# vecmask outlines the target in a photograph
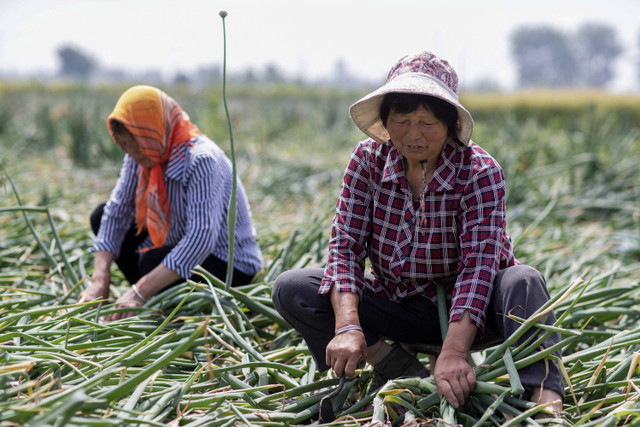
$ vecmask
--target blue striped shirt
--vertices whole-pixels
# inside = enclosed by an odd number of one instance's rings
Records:
[[[223,261],[228,261],[228,248],[227,213],[232,187],[232,171],[231,162],[217,145],[204,135],[192,140],[193,146],[182,144],[174,149],[165,172],[165,184],[170,204],[171,226],[164,245],[175,246],[161,263],[184,278],[190,277],[194,267],[203,262],[211,253]],[[118,256],[126,233],[133,223],[135,216],[135,196],[138,180],[138,165],[130,156],[125,155],[119,177],[104,210],[100,228],[92,250],[108,251]],[[243,185],[238,179],[237,192],[237,215],[234,258],[234,267],[246,274],[254,276],[263,266],[262,254],[256,240],[256,231],[252,224],[250,208]],[[154,246],[148,237],[138,249]]]

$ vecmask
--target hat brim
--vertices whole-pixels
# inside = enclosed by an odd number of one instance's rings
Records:
[[[427,95],[439,98],[451,104],[457,109],[459,124],[456,129],[458,138],[463,144],[468,145],[473,131],[474,123],[471,114],[459,103],[457,95],[452,91],[441,81],[426,74],[420,73],[407,73],[399,76],[359,100],[350,107],[350,116],[357,127],[370,137],[379,142],[384,143],[389,142],[389,135],[381,120],[379,112],[384,95],[391,93],[407,93],[419,95]]]

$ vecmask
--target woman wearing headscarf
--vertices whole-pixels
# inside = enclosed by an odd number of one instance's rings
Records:
[[[170,286],[193,276],[194,266],[200,265],[222,280],[226,278],[229,238],[227,228],[227,213],[232,185],[232,171],[230,161],[219,147],[203,134],[176,102],[161,90],[148,86],[134,86],[122,94],[106,123],[114,141],[125,153],[120,175],[108,201],[93,212],[91,222],[96,237],[94,245],[94,269],[88,288],[81,293],[81,300],[87,301],[99,298],[108,298],[111,279],[110,270],[112,262],[116,263],[132,287],[115,302],[118,308],[140,307],[152,296]],[[262,255],[257,243],[248,201],[242,183],[237,184],[237,222],[235,238],[233,285],[247,284],[262,267]],[[133,312],[113,313],[108,321],[130,316]]]
[[[427,368],[401,344],[420,343],[442,345],[433,372],[437,390],[456,408],[462,405],[475,386],[475,374],[468,361],[472,344],[510,336],[519,326],[508,314],[527,319],[549,299],[544,278],[534,269],[517,262],[506,226],[505,180],[498,162],[471,140],[474,119],[458,100],[456,72],[447,62],[428,52],[403,57],[391,68],[385,85],[350,106],[350,114],[355,124],[370,138],[356,145],[346,169],[333,221],[326,268],[286,271],[275,281],[272,298],[277,310],[303,336],[320,370],[333,369],[337,376],[352,376],[363,359],[371,365],[378,383],[402,376],[429,376]],[[562,377],[556,360],[542,360],[518,371],[528,399],[542,403],[556,401],[555,410],[560,411],[564,390]],[[437,286],[445,286],[448,306],[448,331],[443,341],[437,311]],[[546,348],[559,341],[559,335],[553,334],[543,343]],[[555,322],[551,312],[545,323]],[[367,258],[372,271],[365,271]]]

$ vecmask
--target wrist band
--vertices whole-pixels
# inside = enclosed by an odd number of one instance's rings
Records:
[[[147,302],[147,299],[143,297],[139,291],[138,290],[135,284],[132,284],[131,287],[136,295],[137,295],[137,297],[145,303]]]
[[[348,325],[338,329],[335,333],[336,336],[342,333],[352,330],[357,330],[361,332],[363,332],[362,328],[360,326],[356,325]]]

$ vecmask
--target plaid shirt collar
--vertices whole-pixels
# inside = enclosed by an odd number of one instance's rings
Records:
[[[436,168],[428,189],[429,191],[440,192],[455,189],[456,173],[462,159],[461,153],[466,147],[456,139],[448,138],[444,145],[438,160]],[[383,171],[382,182],[390,182],[401,183],[406,177],[403,162],[403,155],[393,146],[392,146],[387,157]]]

